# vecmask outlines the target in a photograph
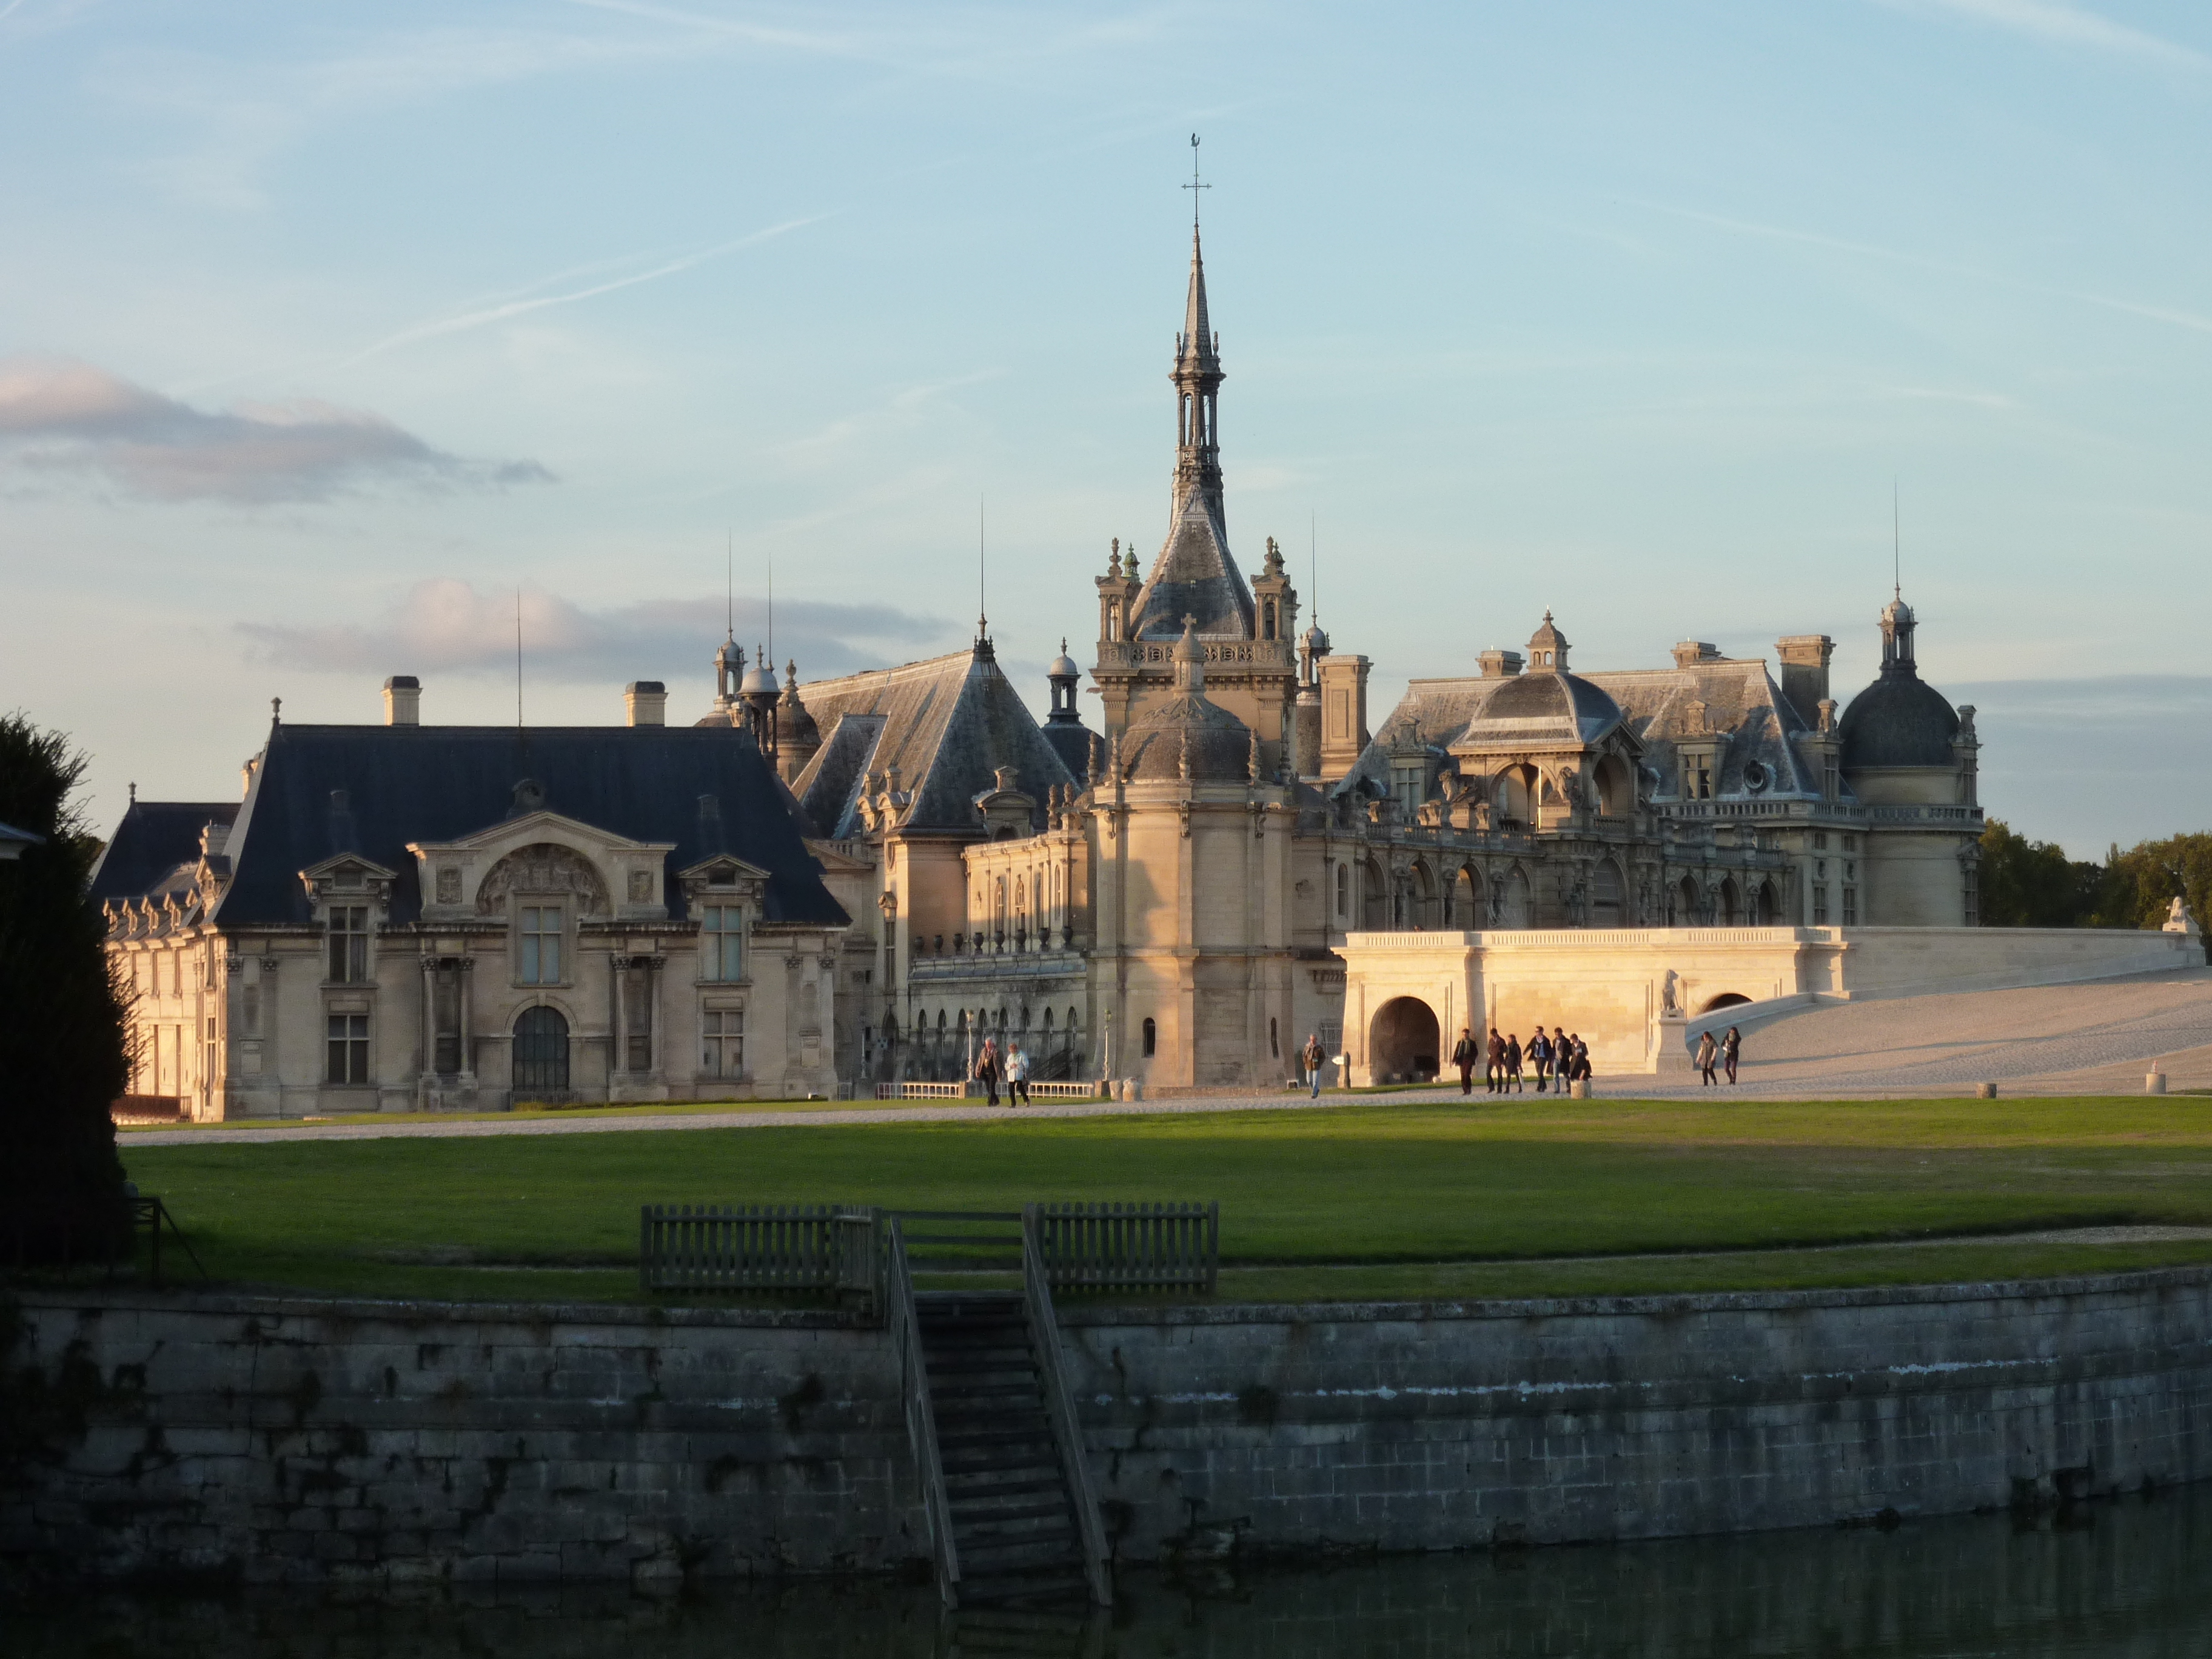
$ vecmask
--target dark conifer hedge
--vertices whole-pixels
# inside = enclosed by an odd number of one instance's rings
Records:
[[[88,877],[100,848],[70,799],[86,767],[62,732],[40,730],[20,714],[0,719],[0,821],[45,838],[12,860],[0,860],[0,1263],[99,1260],[129,1249],[131,1217],[110,1111],[128,1081],[126,1005],[105,955],[103,923],[85,900]]]

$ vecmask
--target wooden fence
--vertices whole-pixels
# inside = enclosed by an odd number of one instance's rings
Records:
[[[1034,1238],[1049,1284],[1055,1290],[1149,1291],[1195,1288],[1210,1295],[1216,1288],[1218,1267],[1218,1202],[1031,1204],[1024,1208],[1025,1226]]]
[[[641,1212],[640,1268],[643,1290],[697,1289],[855,1293],[867,1297],[872,1306],[880,1304],[882,1212],[869,1206],[645,1206]]]

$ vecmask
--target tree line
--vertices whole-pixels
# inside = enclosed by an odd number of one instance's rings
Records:
[[[1980,840],[1979,887],[1980,919],[1984,926],[2053,927],[2155,928],[2162,926],[2177,896],[2203,930],[2212,899],[2212,833],[2188,833],[2139,843],[2124,851],[2113,842],[2103,862],[2070,860],[2057,843],[2028,840],[2000,819],[1990,818]]]

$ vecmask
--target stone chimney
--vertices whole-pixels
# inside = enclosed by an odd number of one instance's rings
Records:
[[[419,679],[413,675],[389,677],[383,685],[386,725],[394,726],[419,725],[421,690]]]
[[[1520,652],[1493,648],[1480,653],[1478,659],[1482,678],[1494,678],[1516,677],[1522,672],[1523,659]]]
[[[1688,668],[1702,664],[1724,660],[1716,645],[1708,641],[1685,641],[1677,643],[1673,648],[1674,665],[1679,668]]]
[[[1320,773],[1324,781],[1333,783],[1347,774],[1371,738],[1367,726],[1367,690],[1371,659],[1358,654],[1335,654],[1322,659],[1320,672],[1322,712]]]
[[[624,698],[627,726],[633,727],[665,726],[667,696],[664,682],[641,681],[629,684],[625,689]]]
[[[1776,643],[1780,665],[1779,683],[1784,694],[1801,716],[1815,717],[1820,703],[1830,696],[1830,664],[1835,641],[1826,635],[1785,636]]]

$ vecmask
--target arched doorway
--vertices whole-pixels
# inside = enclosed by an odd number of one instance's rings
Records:
[[[1742,905],[1741,891],[1734,878],[1730,876],[1723,878],[1719,890],[1718,905],[1720,925],[1732,927],[1739,924],[1742,916]]]
[[[1734,993],[1723,993],[1706,1000],[1698,1011],[1700,1014],[1711,1013],[1729,1007],[1747,1004],[1752,1000],[1747,995]]]
[[[1463,866],[1453,876],[1447,885],[1443,922],[1447,929],[1479,930],[1486,926],[1481,874],[1471,866]]]
[[[1700,924],[1702,904],[1698,885],[1692,878],[1685,875],[1674,892],[1674,926],[1693,927]]]
[[[513,1089],[515,1094],[527,1096],[564,1093],[569,1089],[569,1027],[566,1019],[556,1008],[540,1006],[526,1009],[516,1020],[514,1030]]]
[[[1363,866],[1363,907],[1362,927],[1368,931],[1384,931],[1389,927],[1389,899],[1383,872],[1379,863],[1370,858]]]
[[[1375,1081],[1405,1081],[1437,1075],[1440,1048],[1437,1017],[1424,1000],[1412,997],[1399,997],[1382,1004],[1371,1021],[1369,1051],[1369,1073]]]

